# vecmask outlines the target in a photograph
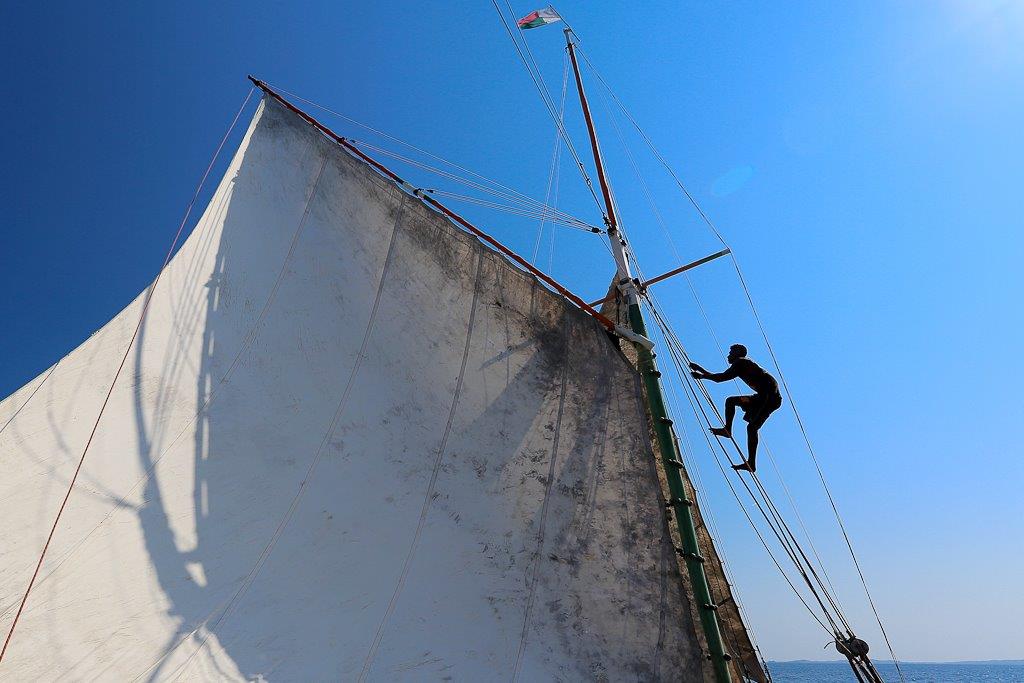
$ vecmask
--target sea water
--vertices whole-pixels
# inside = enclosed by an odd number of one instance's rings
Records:
[[[909,683],[1024,683],[1024,661],[1009,662],[947,663],[900,663],[904,678]],[[856,681],[847,662],[800,662],[769,662],[768,667],[774,683],[848,683]],[[900,678],[892,662],[875,662],[880,674],[887,683],[900,683]]]

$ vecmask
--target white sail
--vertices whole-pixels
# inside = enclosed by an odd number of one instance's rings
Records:
[[[368,168],[282,106],[264,101],[198,226],[167,268],[107,409],[0,669],[3,680],[700,680],[703,659],[668,531],[636,374],[598,323]],[[0,436],[0,635],[6,635],[114,373],[141,313],[142,296],[62,361],[25,405],[41,377],[0,404],[0,426],[19,411]]]

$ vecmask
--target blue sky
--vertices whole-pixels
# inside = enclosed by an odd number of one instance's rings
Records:
[[[1024,335],[1021,311],[1024,195],[1024,6],[1018,2],[653,3],[567,2],[559,6],[582,38],[584,50],[710,214],[738,255],[851,533],[899,656],[917,660],[1021,658],[1020,642],[1024,467],[1020,442],[1022,369],[1015,355]],[[537,197],[545,195],[554,129],[490,3],[206,3],[103,3],[19,3],[6,11],[0,50],[4,60],[2,226],[0,396],[17,389],[103,325],[152,279],[199,176],[248,89],[249,72]],[[626,227],[645,272],[654,273],[716,250],[717,243],[625,122],[611,116],[592,74],[586,76]],[[824,638],[770,566],[704,448],[690,456],[699,473],[754,633],[769,659],[822,658]],[[774,417],[763,432],[852,620],[880,656],[883,647],[791,415]],[[538,263],[585,297],[596,298],[610,278],[611,263],[597,236],[558,229],[552,249],[545,231]],[[745,341],[756,359],[768,361],[733,271],[721,260],[692,275],[720,341]],[[712,367],[724,364],[683,280],[663,284],[657,294],[693,356]],[[538,227],[534,221],[453,204],[521,253],[532,255]],[[559,26],[526,34],[557,100],[564,66]],[[600,220],[571,163],[562,159],[559,206],[593,223]],[[618,123],[673,238],[671,248],[614,133]],[[571,90],[566,125],[582,153],[587,144]],[[382,141],[326,114],[323,120],[347,135]],[[444,188],[437,178],[408,169],[410,181]],[[765,465],[765,481],[784,500],[775,472]],[[536,7],[513,3],[519,15]],[[682,413],[692,438],[703,441]]]

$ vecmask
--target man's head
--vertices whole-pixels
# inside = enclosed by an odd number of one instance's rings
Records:
[[[745,346],[741,344],[735,344],[730,347],[728,357],[728,361],[732,363],[741,358],[747,357],[747,350]]]

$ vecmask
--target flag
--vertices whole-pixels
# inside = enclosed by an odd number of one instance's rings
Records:
[[[555,10],[550,6],[533,12],[518,20],[517,24],[519,28],[523,30],[535,28],[559,21],[562,19]]]

